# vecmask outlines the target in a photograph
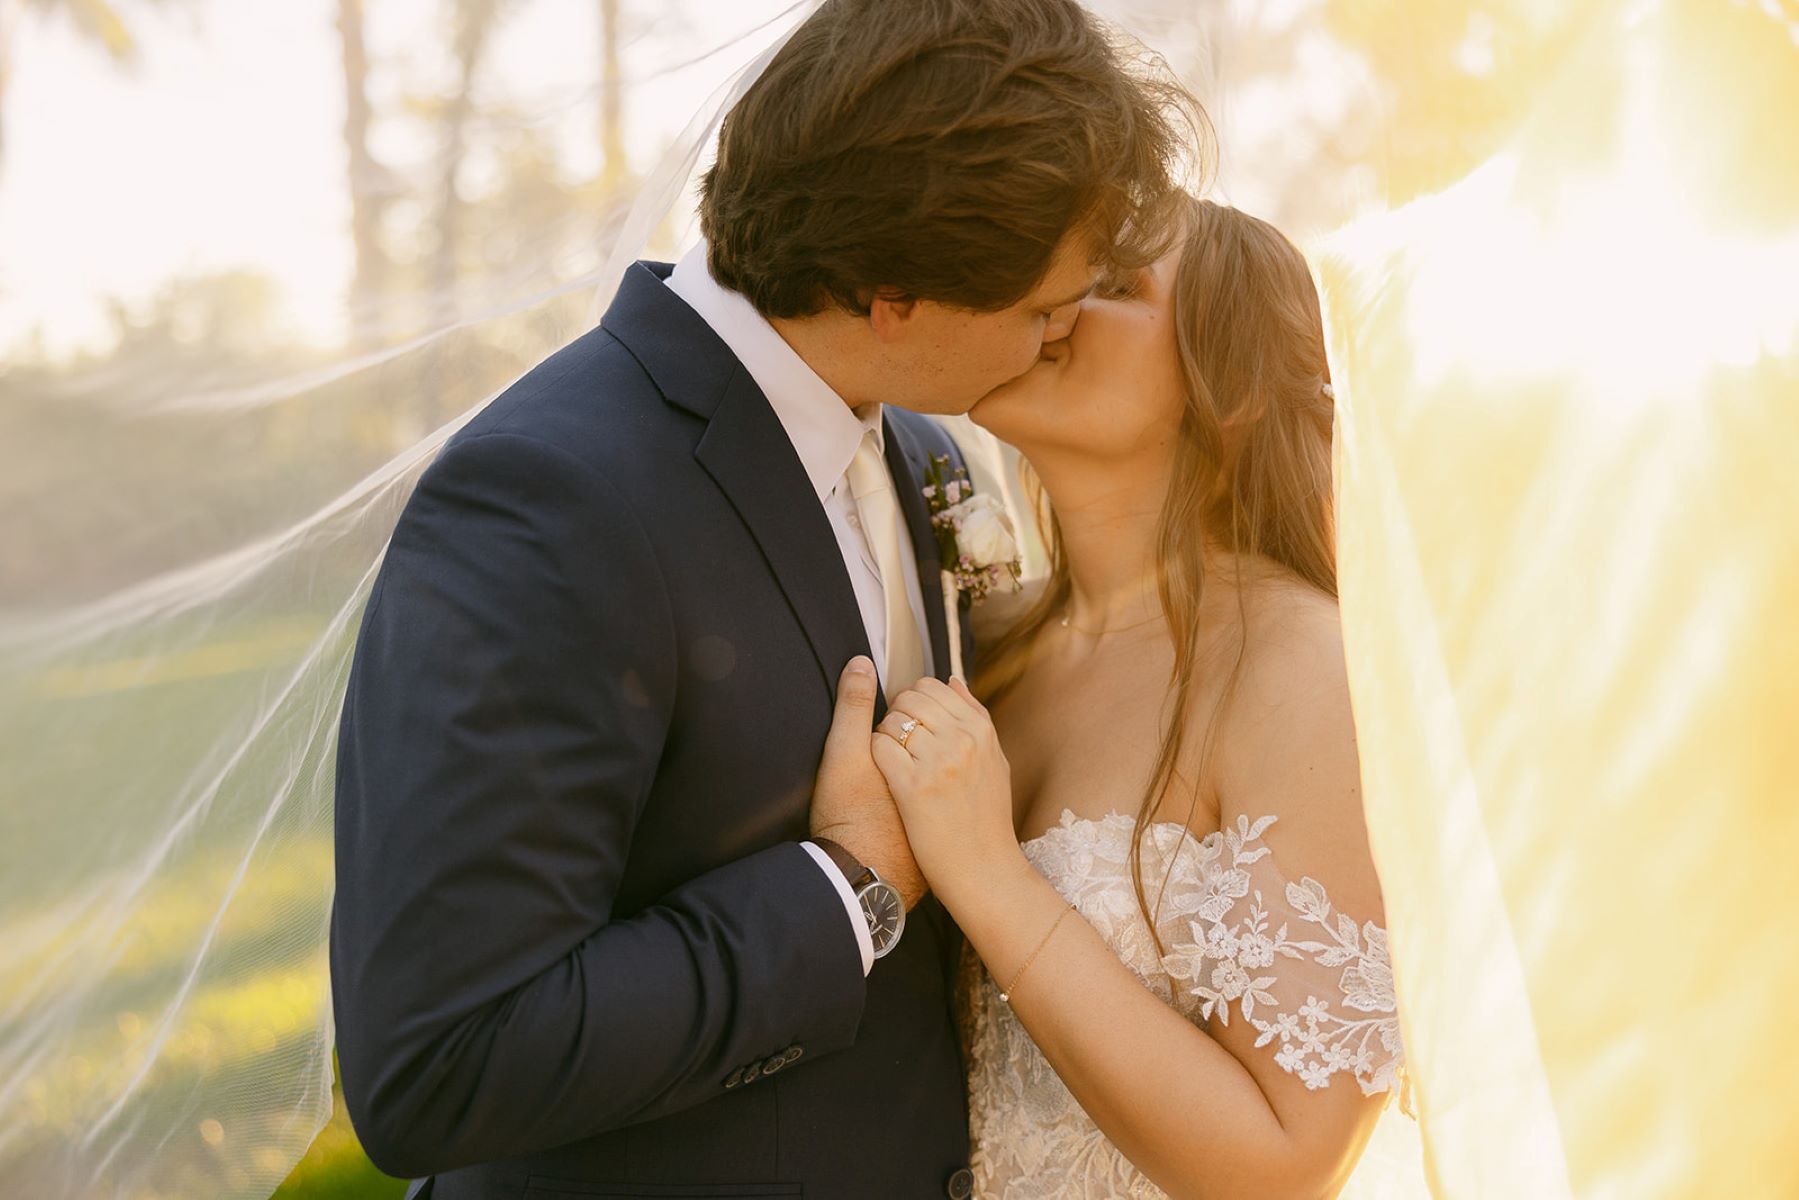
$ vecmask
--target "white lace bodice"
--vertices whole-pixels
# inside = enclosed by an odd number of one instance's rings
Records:
[[[1151,825],[1144,839],[1143,881],[1152,905],[1164,883],[1156,924],[1167,953],[1159,954],[1140,911],[1131,876],[1135,820],[1117,813],[1095,821],[1064,812],[1060,824],[1023,845],[1026,856],[1154,994],[1196,1023],[1246,1021],[1259,1031],[1255,1044],[1315,1090],[1347,1074],[1369,1095],[1398,1088],[1402,1054],[1385,930],[1334,911],[1323,887],[1310,877],[1295,883],[1281,877],[1260,837],[1276,818],[1246,819],[1197,841],[1177,823]],[[1065,1200],[1072,1197],[1160,1197],[1164,1194],[1140,1174],[1089,1119],[1046,1061],[971,953],[965,958],[962,985],[963,1033],[969,1052],[973,1168],[980,1200]]]

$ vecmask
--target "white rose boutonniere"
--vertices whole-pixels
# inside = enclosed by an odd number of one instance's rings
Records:
[[[958,542],[963,556],[974,569],[990,568],[996,565],[1009,565],[1019,560],[1019,550],[1009,514],[1000,500],[982,492],[962,501],[943,513],[958,531]],[[1009,575],[1002,574],[995,586],[1005,586],[1015,582]]]
[[[1009,515],[998,498],[974,493],[964,469],[951,470],[948,456],[934,456],[926,473],[927,486],[922,490],[930,506],[932,527],[937,539],[942,567],[941,582],[949,630],[953,675],[962,676],[960,625],[960,600],[966,594],[971,605],[979,603],[995,590],[1016,591],[1020,587],[1021,567],[1017,538]]]

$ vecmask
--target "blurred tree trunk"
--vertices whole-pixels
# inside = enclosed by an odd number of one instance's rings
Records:
[[[600,0],[601,74],[600,103],[600,141],[603,157],[601,176],[608,192],[629,175],[623,132],[623,83],[620,62],[619,32],[620,0]]]
[[[386,198],[383,175],[368,146],[372,115],[367,93],[369,66],[364,37],[363,0],[337,0],[337,24],[340,35],[345,96],[344,136],[346,145],[355,266],[350,299],[350,333],[352,346],[359,351],[370,350],[382,340],[374,313],[386,282],[388,262],[380,240],[380,225]]]
[[[456,0],[454,52],[458,71],[457,87],[447,101],[442,117],[443,135],[438,189],[437,238],[430,277],[432,309],[438,328],[454,323],[461,316],[456,293],[464,202],[458,190],[458,178],[467,150],[467,124],[473,112],[473,87],[497,17],[498,0]]]

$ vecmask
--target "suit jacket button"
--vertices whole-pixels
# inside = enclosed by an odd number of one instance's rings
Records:
[[[790,1047],[783,1053],[783,1057],[786,1063],[790,1064],[798,1060],[803,1054],[803,1049],[800,1045],[795,1045]]]
[[[723,1086],[728,1090],[736,1087],[742,1082],[743,1070],[740,1068],[732,1072],[724,1082]]]
[[[957,1170],[951,1175],[946,1183],[945,1191],[950,1200],[969,1200],[973,1193],[973,1174],[969,1168],[964,1167]]]
[[[770,1075],[780,1070],[787,1064],[787,1060],[783,1054],[775,1054],[764,1060],[760,1065],[761,1074]]]

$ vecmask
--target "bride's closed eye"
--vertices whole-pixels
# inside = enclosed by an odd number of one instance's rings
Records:
[[[1095,296],[1107,299],[1124,299],[1136,294],[1141,286],[1142,271],[1129,271],[1110,275],[1100,281],[1093,292]]]

